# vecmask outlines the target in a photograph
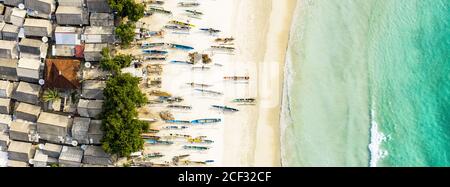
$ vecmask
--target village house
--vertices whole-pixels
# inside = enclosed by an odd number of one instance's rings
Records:
[[[13,41],[0,40],[0,58],[18,59],[18,53],[17,42]]]
[[[111,10],[107,1],[108,0],[86,0],[86,2],[89,12],[94,13],[92,12],[103,13],[110,13],[111,11]]]
[[[49,20],[41,19],[27,18],[25,21],[24,25],[23,23],[25,37],[26,36],[48,37],[52,37],[53,32],[53,28],[51,23]]]
[[[26,15],[26,10],[22,10],[18,8],[12,8],[11,10],[11,14],[9,15],[9,19],[8,21],[14,25],[21,27],[25,24],[24,23]]]
[[[27,162],[12,160],[8,160],[7,167],[28,167],[28,163]]]
[[[73,59],[47,59],[46,62],[45,80],[46,84],[45,83],[45,88],[49,88],[53,89],[54,88],[68,90],[73,89],[77,89],[81,87],[80,80],[78,79],[78,75],[81,61]]]
[[[37,83],[38,81],[41,77],[41,64],[40,60],[29,58],[20,58],[18,62],[17,73],[19,80],[24,81],[30,82]]]
[[[110,27],[114,26],[114,15],[109,13],[91,13],[90,16],[90,25],[93,26]]]
[[[79,45],[82,43],[81,42],[80,38],[82,29],[80,28],[75,27],[57,26],[55,30],[55,44],[58,45]]]
[[[112,162],[111,156],[105,152],[101,146],[94,146],[90,145],[92,146],[87,146],[84,152],[83,163],[85,164],[89,164],[106,166],[114,164]]]
[[[88,24],[88,18],[89,12],[85,11],[80,7],[68,6],[59,6],[56,12],[56,19],[58,24],[61,25],[80,25]]]
[[[77,111],[79,115],[83,117],[94,118],[98,118],[102,111],[103,101],[104,100],[88,100],[80,99],[77,106]]]
[[[49,143],[45,143],[42,148],[41,146],[40,148],[42,152],[42,153],[48,155],[50,157],[55,158],[59,158],[61,151],[63,146],[61,145]]]
[[[113,43],[115,42],[114,27],[109,27],[91,26],[86,26],[83,33],[83,36],[85,43]]]
[[[72,131],[72,138],[78,142],[78,144],[89,144],[88,133],[90,122],[91,121],[89,118],[75,117],[73,122]]]
[[[8,134],[4,132],[0,132],[0,151],[6,151],[10,141],[9,135]]]
[[[19,37],[19,35],[20,27],[15,25],[9,24],[4,24],[4,25],[1,31],[1,35],[2,40],[15,41],[17,41]]]
[[[103,95],[103,91],[106,86],[106,82],[105,81],[87,80],[82,83],[82,93],[81,97],[87,99],[92,99],[103,100],[104,96]]]
[[[10,98],[0,98],[0,114],[10,114],[11,112],[11,103],[12,103]]]
[[[17,66],[18,60],[16,59],[0,58],[0,72],[2,72],[0,75],[0,79],[2,79],[12,81],[18,81],[17,70]]]
[[[14,116],[18,119],[20,119],[31,122],[37,122],[39,115],[41,112],[41,107],[39,106],[21,102],[19,103],[18,103],[14,112]]]
[[[0,132],[4,132],[8,130],[10,125],[12,122],[12,117],[11,115],[1,114],[0,115]]]
[[[38,13],[32,15],[44,18],[50,18],[50,14],[54,13],[56,8],[56,4],[55,0],[25,0],[24,3],[25,7],[33,12],[35,11]]]
[[[60,6],[66,6],[79,7],[83,7],[84,1],[85,0],[58,0],[59,7]]]
[[[21,58],[28,57],[39,59],[47,57],[48,43],[45,43],[40,40],[34,39],[24,38],[20,41],[19,45],[19,49]]]
[[[8,147],[8,157],[10,160],[14,160],[18,161],[27,162],[32,158],[32,156],[34,153],[31,143],[27,143],[18,141],[11,141]]]
[[[49,156],[45,154],[40,150],[36,150],[33,160],[33,167],[45,167],[47,166],[48,158]]]
[[[0,98],[7,98],[11,97],[13,90],[13,83],[8,81],[0,80]]]
[[[30,140],[30,133],[31,125],[30,123],[26,123],[23,121],[13,121],[11,124],[9,133],[11,141],[12,140],[21,141],[25,142],[29,142]]]
[[[89,143],[95,145],[100,145],[103,137],[104,133],[101,129],[102,124],[102,120],[91,120],[91,122],[89,126],[88,136],[89,140]]]
[[[17,7],[19,4],[23,4],[24,2],[24,0],[5,0],[2,2],[6,5],[13,6]]]
[[[60,166],[65,167],[80,167],[83,156],[83,150],[78,147],[74,147],[64,146],[62,149],[59,159],[59,162]]]
[[[3,19],[0,18],[0,40],[2,40],[2,35],[3,37],[2,33],[3,29],[6,24]],[[2,11],[1,8],[2,5],[0,3],[0,11]],[[1,14],[0,12],[0,16],[4,16]]]
[[[108,44],[104,43],[102,44],[85,44],[84,55],[84,57],[85,61],[92,62],[96,62],[100,61],[102,57],[101,53],[103,48],[107,48],[108,46]]]
[[[12,98],[13,98],[18,101],[36,105],[37,104],[39,103],[39,95],[41,91],[41,86],[34,84],[25,82],[21,81],[23,82],[20,82],[15,91],[13,94]]]
[[[69,134],[72,123],[72,120],[67,116],[56,114],[46,112],[42,112],[39,117],[37,123],[37,131],[41,139],[56,143],[61,143],[65,141],[65,139]]]

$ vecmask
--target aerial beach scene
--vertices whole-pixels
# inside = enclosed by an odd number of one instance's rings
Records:
[[[450,55],[450,2],[445,0],[83,0],[2,0],[0,6],[0,167],[446,167],[450,166]]]

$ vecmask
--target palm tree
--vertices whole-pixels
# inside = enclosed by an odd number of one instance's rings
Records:
[[[46,90],[43,97],[44,102],[52,102],[60,98],[60,96],[59,92],[55,89],[48,89],[50,90]]]

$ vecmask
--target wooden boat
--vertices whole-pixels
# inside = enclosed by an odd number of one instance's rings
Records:
[[[156,140],[150,139],[146,139],[145,142],[149,144],[156,145],[170,145],[174,144],[174,142],[168,141]]]
[[[164,35],[164,31],[141,31],[141,37],[145,38],[156,37],[163,37]]]
[[[184,64],[193,65],[193,63],[188,61],[180,61],[174,60],[169,62],[174,63]]]
[[[231,102],[240,103],[244,103],[251,104],[256,102],[256,99],[254,98],[237,98],[239,99],[235,99]]]
[[[169,133],[170,137],[175,138],[191,138],[191,136],[190,135],[178,134],[170,134]]]
[[[169,47],[183,50],[193,50],[194,48],[190,46],[177,44],[169,44]]]
[[[198,150],[199,150],[199,151],[211,149],[209,147],[201,146],[190,146],[186,145],[182,147],[185,149]]]
[[[238,112],[240,110],[226,106],[212,105],[213,109],[214,108],[220,109],[224,111],[234,112]]]
[[[230,80],[239,81],[246,80],[250,80],[250,77],[248,76],[227,76],[229,77],[224,77],[225,80]]]
[[[158,152],[154,153],[152,153],[144,155],[144,158],[151,159],[164,157],[164,155]]]
[[[190,110],[193,108],[191,106],[179,105],[168,105],[167,107],[169,108],[176,109]]]
[[[149,93],[152,95],[160,97],[171,97],[172,95],[166,92],[161,91],[157,90],[153,90]]]
[[[173,115],[168,111],[163,111],[159,114],[161,118],[161,119],[166,121],[169,120],[173,120],[175,119]]]
[[[225,50],[233,51],[236,49],[234,47],[222,46],[211,46],[212,49],[216,49]]]
[[[165,45],[165,43],[154,43],[144,42],[141,44],[141,48],[146,49],[156,47],[160,47]]]
[[[210,87],[213,85],[204,84],[196,83],[192,82],[190,83],[186,83],[186,84],[191,86],[192,87]]]
[[[210,28],[200,28],[200,30],[208,32],[212,34],[214,33],[218,33],[222,31],[216,29]]]
[[[207,124],[218,123],[222,121],[221,119],[215,118],[216,119],[212,118],[210,119],[199,119],[191,121],[191,124]]]
[[[160,100],[163,101],[165,101],[169,103],[180,102],[182,102],[184,99],[180,97],[161,97],[160,95]]]
[[[164,61],[168,58],[167,57],[166,55],[158,55],[156,56],[145,56],[144,55],[143,60],[150,61]]]
[[[194,2],[180,2],[177,4],[181,7],[195,7],[200,5],[200,3]]]
[[[168,22],[171,24],[172,24],[180,26],[191,27],[195,27],[195,25],[185,22],[177,21],[178,20],[173,20]]]
[[[203,13],[196,10],[185,10],[186,12],[196,16],[203,15]]]
[[[167,51],[157,50],[153,50],[145,49],[142,51],[146,54],[159,55],[164,55],[169,53]]]
[[[223,93],[215,91],[208,90],[202,89],[194,89],[197,91],[210,94],[219,95],[223,95]]]
[[[193,69],[191,70],[202,70],[202,71],[206,70],[210,70],[211,68],[212,67],[204,66],[196,66],[191,68]]]
[[[164,14],[171,15],[172,13],[172,12],[159,7],[150,7],[150,11],[152,12]]]
[[[167,126],[165,127],[164,128],[164,129],[171,130],[181,130],[189,128],[186,126]]]
[[[151,133],[158,133],[161,131],[154,129],[150,129],[146,132]]]
[[[186,26],[170,25],[167,25],[165,26],[164,27],[164,28],[174,30],[189,31],[191,28],[192,27]]]
[[[145,133],[141,134],[141,137],[144,139],[149,139],[160,140],[161,138],[161,137],[153,135],[152,133]]]
[[[166,2],[163,1],[153,0],[147,0],[142,3],[147,4],[153,5],[155,4],[158,5],[162,5]]]
[[[215,42],[219,42],[226,43],[231,42],[235,40],[233,37],[229,37],[231,38],[219,38],[215,39]]]

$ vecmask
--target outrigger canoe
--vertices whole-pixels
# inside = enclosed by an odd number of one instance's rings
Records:
[[[201,3],[191,2],[181,2],[177,4],[182,7],[193,7],[201,5],[199,4]]]
[[[178,49],[187,50],[193,50],[194,48],[190,46],[177,44],[169,44],[170,47]]]
[[[200,92],[212,94],[217,95],[223,95],[223,93],[215,91],[208,90],[202,89],[195,89],[195,90]]]
[[[177,21],[178,20],[173,20],[168,23],[177,25],[181,26],[194,27],[195,27],[195,25],[185,22]]]
[[[176,109],[190,110],[193,108],[191,106],[177,105],[169,105],[166,107]]]
[[[222,31],[216,29],[210,28],[200,28],[200,30],[205,31],[211,33],[218,33]]]
[[[220,109],[224,111],[237,112],[240,110],[226,106],[212,105],[213,109],[214,108]]]
[[[221,119],[216,118],[212,118],[210,119],[199,119],[191,121],[191,124],[207,124],[218,123],[222,121]]]
[[[186,26],[170,25],[166,25],[165,28],[168,29],[176,30],[189,31],[191,28],[192,27]]]
[[[240,98],[232,100],[232,102],[239,103],[255,103],[256,101],[256,99],[254,98]]]
[[[179,124],[190,124],[191,122],[190,121],[180,120],[166,120],[166,123]]]
[[[175,63],[186,64],[193,65],[193,63],[188,61],[180,61],[174,60],[172,61],[171,62],[171,63]]]
[[[179,126],[181,127],[177,126],[167,126],[165,127],[164,128],[164,129],[173,130],[181,130],[189,128],[186,126]]]
[[[144,141],[146,142],[146,143],[154,145],[171,145],[175,142],[168,141],[164,141],[151,139],[148,139]]]
[[[145,49],[142,51],[146,54],[159,55],[164,55],[169,53],[167,51],[157,50],[151,50]]]
[[[199,150],[206,150],[211,149],[209,147],[199,146],[188,146],[187,145],[183,146],[184,149]]]
[[[186,12],[191,14],[194,15],[198,16],[199,15],[203,15],[203,13],[196,10],[185,10]]]
[[[152,12],[160,13],[165,14],[171,15],[173,13],[171,11],[165,10],[162,8],[151,7],[150,10]]]
[[[191,86],[192,87],[210,87],[213,85],[204,84],[196,83],[193,82],[189,83],[185,83]]]

